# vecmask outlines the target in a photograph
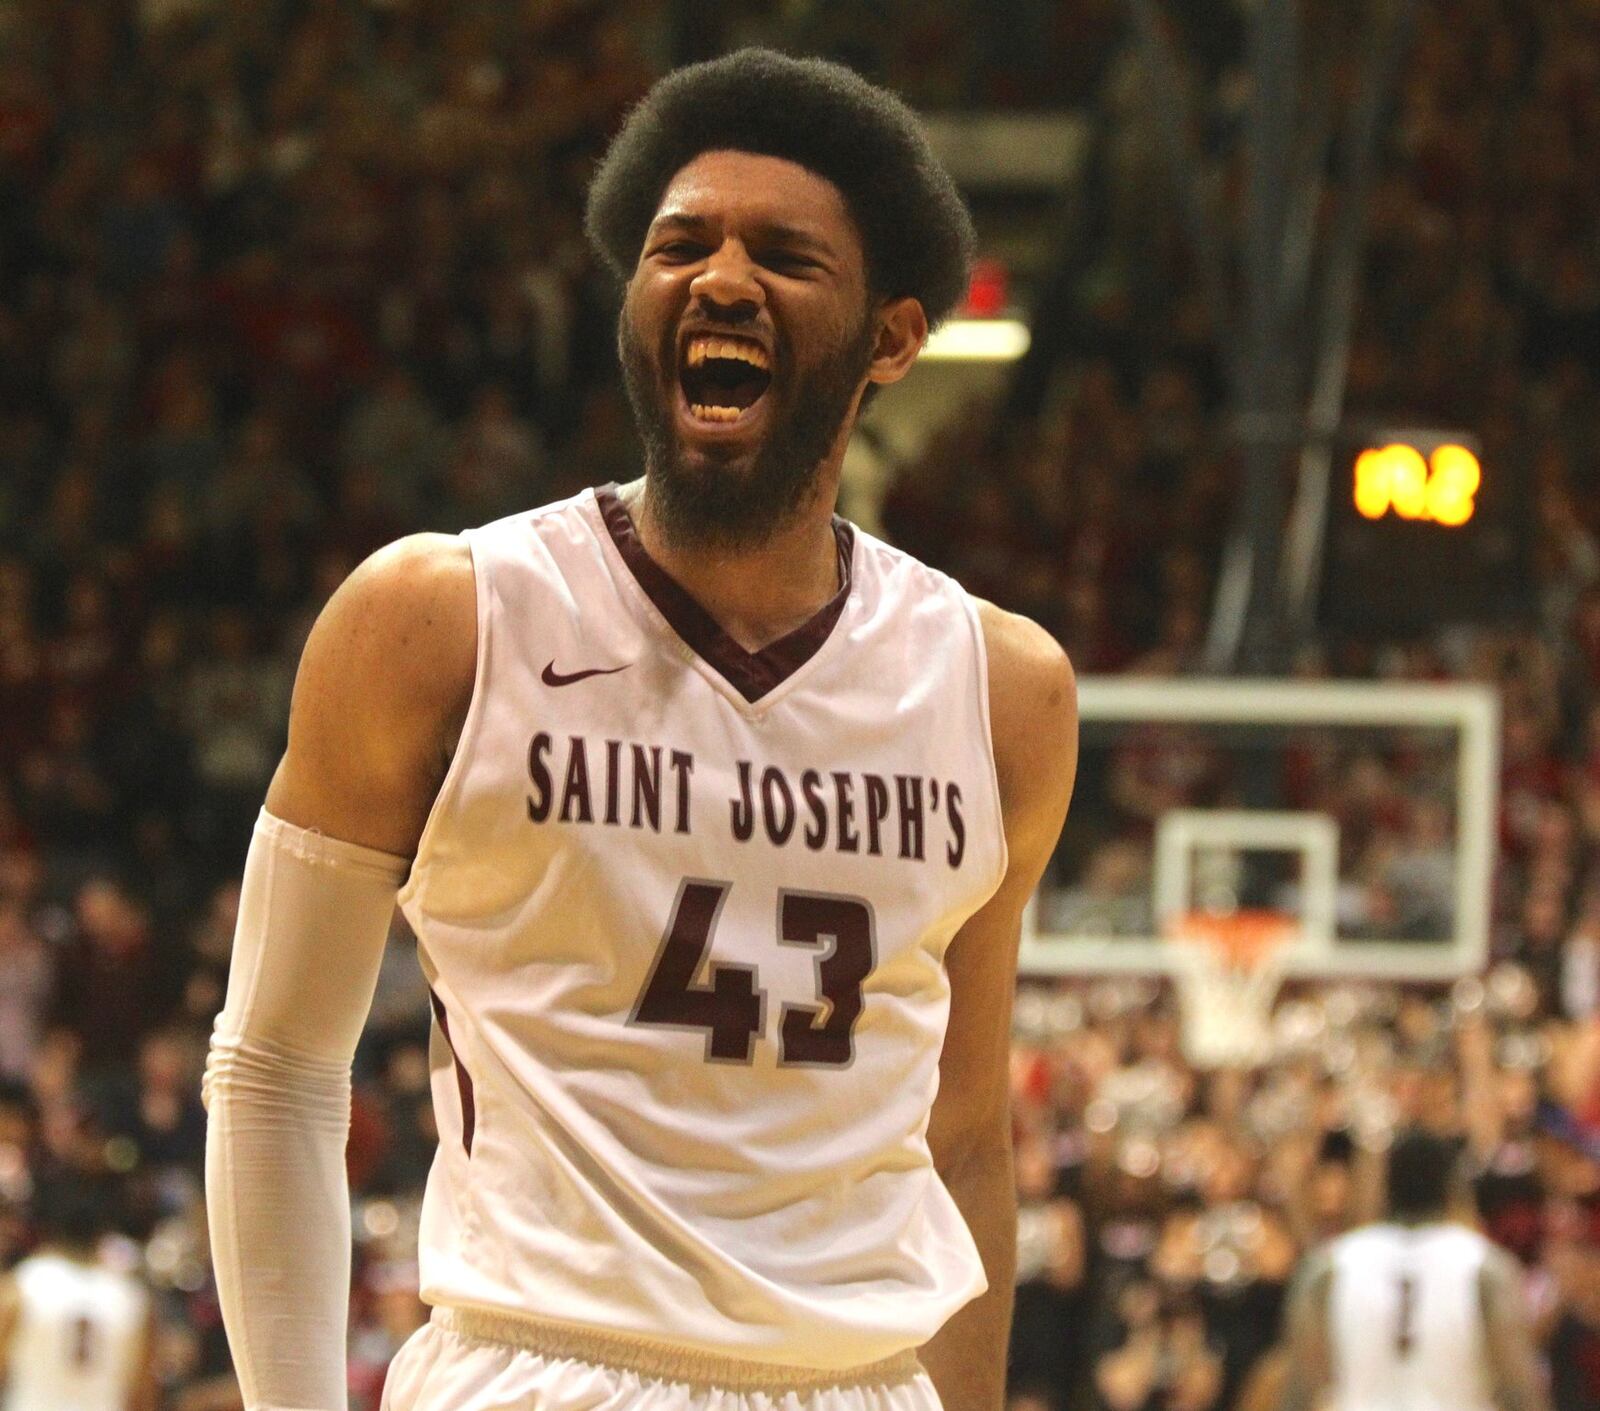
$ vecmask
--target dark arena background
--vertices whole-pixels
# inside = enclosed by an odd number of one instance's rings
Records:
[[[364,555],[409,530],[456,531],[638,470],[614,355],[615,293],[583,243],[580,205],[594,162],[628,106],[667,67],[753,42],[844,60],[911,101],[974,208],[982,249],[966,306],[909,378],[874,402],[847,459],[844,513],[1055,633],[1083,679],[1084,737],[1078,800],[1025,932],[1013,1060],[1020,1248],[1012,1411],[1265,1411],[1278,1405],[1285,1289],[1305,1249],[1378,1213],[1380,1158],[1397,1128],[1418,1123],[1460,1140],[1481,1226],[1519,1259],[1557,1411],[1600,1408],[1600,6],[1592,0],[914,0],[255,0],[0,0],[0,1269],[34,1247],[39,1194],[67,1172],[91,1181],[110,1229],[101,1254],[154,1291],[157,1403],[167,1411],[239,1408],[206,1251],[199,1072],[226,978],[244,845],[284,739],[291,674],[318,607]],[[413,1231],[432,1146],[426,990],[399,920],[358,1064],[349,1157],[357,1245],[349,1343],[351,1407],[375,1411],[388,1359],[419,1320]]]

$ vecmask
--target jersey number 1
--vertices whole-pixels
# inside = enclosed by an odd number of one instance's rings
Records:
[[[79,1316],[74,1319],[71,1325],[71,1341],[70,1360],[73,1368],[81,1371],[92,1366],[95,1361],[96,1343],[96,1326],[89,1317]]]
[[[1415,1346],[1416,1293],[1416,1280],[1410,1275],[1401,1275],[1398,1284],[1398,1306],[1394,1345],[1396,1356],[1402,1360],[1409,1358]]]
[[[652,972],[630,1018],[630,1023],[702,1030],[707,1033],[707,1058],[744,1064],[751,1061],[753,1042],[764,1026],[765,998],[753,966],[714,962],[707,968],[705,983],[694,983],[731,883],[687,879],[682,885]],[[828,949],[817,960],[817,986],[823,1006],[784,1004],[780,1015],[778,1063],[790,1066],[847,1066],[853,1058],[853,1030],[862,1008],[862,987],[874,964],[874,928],[871,908],[860,898],[780,890],[778,904],[778,940],[784,944]]]

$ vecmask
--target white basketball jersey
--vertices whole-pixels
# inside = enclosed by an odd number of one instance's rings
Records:
[[[25,1259],[12,1271],[20,1299],[18,1320],[10,1345],[3,1411],[125,1411],[139,1373],[148,1314],[148,1295],[134,1279],[108,1269],[90,1266],[50,1252]]]
[[[1385,1225],[1367,1227],[1342,1236],[1331,1244],[1332,1270],[1329,1311],[1333,1367],[1333,1411],[1494,1411],[1481,1309],[1480,1276],[1490,1246],[1485,1238],[1462,1226],[1442,1223],[1413,1227]]]
[[[959,925],[995,892],[1007,864],[989,731],[984,645],[974,603],[948,578],[837,520],[842,590],[814,620],[760,653],[745,653],[646,556],[610,487],[468,532],[477,582],[479,647],[475,694],[402,897],[436,1001],[435,1094],[441,1138],[422,1213],[422,1294],[430,1303],[534,1316],[756,1361],[830,1369],[875,1361],[921,1344],[985,1285],[975,1245],[931,1163],[925,1135],[949,1004],[942,956]]]

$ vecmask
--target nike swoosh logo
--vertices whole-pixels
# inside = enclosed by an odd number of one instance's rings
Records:
[[[632,663],[612,668],[596,668],[583,670],[569,674],[557,673],[553,659],[543,669],[541,677],[544,684],[553,687],[563,687],[592,677],[617,673],[628,669]]]

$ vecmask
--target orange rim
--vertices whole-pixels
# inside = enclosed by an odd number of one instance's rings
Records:
[[[1292,915],[1266,908],[1247,908],[1225,913],[1195,911],[1180,913],[1165,928],[1170,939],[1191,944],[1206,944],[1222,954],[1232,966],[1242,968],[1254,968],[1270,953],[1294,938],[1300,926]]]

